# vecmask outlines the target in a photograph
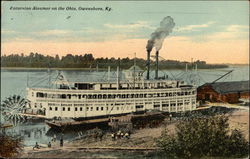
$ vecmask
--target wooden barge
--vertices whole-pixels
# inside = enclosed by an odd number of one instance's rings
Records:
[[[97,127],[106,129],[108,128],[112,128],[122,123],[126,124],[130,124],[135,128],[143,127],[148,126],[158,125],[160,123],[164,120],[165,116],[162,112],[149,112],[151,113],[137,114],[131,114],[123,116],[115,117],[109,117],[98,119],[92,119],[80,121],[64,121],[66,120],[58,121],[54,121],[56,120],[50,121],[45,121],[47,125],[48,125],[53,129],[61,131],[68,130],[85,129],[85,130]]]

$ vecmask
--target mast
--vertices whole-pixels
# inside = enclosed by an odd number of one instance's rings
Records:
[[[108,81],[110,81],[110,66],[108,66]]]
[[[117,60],[119,60],[118,63],[119,61],[117,68],[117,91],[119,89],[120,83],[120,58]]]
[[[134,53],[135,57],[134,58],[134,63],[133,76],[133,86],[135,90],[135,73],[136,59],[136,53]]]
[[[28,89],[29,85],[29,73],[27,71],[27,83],[26,84]]]
[[[117,91],[119,88],[119,66],[117,66]]]
[[[100,71],[99,70],[98,64],[97,62],[96,68],[96,72]]]

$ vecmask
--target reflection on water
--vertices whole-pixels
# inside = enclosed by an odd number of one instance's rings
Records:
[[[48,144],[48,142],[52,140],[53,136],[54,137],[58,140],[63,136],[63,139],[66,141],[72,140],[78,136],[78,132],[77,131],[65,132],[59,132],[52,129],[43,122],[38,122],[32,123],[26,122],[28,123],[16,123],[15,126],[12,122],[13,126],[14,127],[6,129],[5,132],[7,134],[15,136],[21,136],[24,140],[24,145],[27,146],[34,146],[37,141],[40,144]]]
[[[49,81],[54,79],[57,71],[52,71],[51,79],[43,77],[48,77],[47,71],[13,71],[1,70],[1,101],[12,95],[16,94],[25,97],[26,92],[25,87],[30,86],[37,81],[43,78],[45,79],[36,87],[44,87],[48,86]],[[24,139],[24,144],[28,146],[34,146],[36,142],[44,144],[47,144],[55,135],[58,140],[63,134],[64,139],[65,140],[71,140],[76,137],[77,137],[78,133],[76,131],[60,133],[52,130],[43,122],[30,122],[26,123],[14,123],[14,127],[6,129],[6,133],[9,133],[13,135],[21,135]],[[233,73],[220,81],[234,81],[249,80],[249,67],[245,66],[237,67],[234,66],[229,68],[214,70],[198,70],[200,84],[204,84],[206,82],[211,82],[227,72],[232,69],[234,69]],[[77,71],[63,71],[67,77],[72,77],[68,80],[75,81],[82,80],[89,81],[103,79],[107,78],[107,72],[99,72]],[[182,75],[183,71],[181,70],[164,70],[166,71],[159,72],[159,76],[166,74],[170,77],[177,77]],[[115,72],[111,72],[111,80],[116,79]],[[5,122],[4,121],[1,115],[1,123]],[[152,78],[154,75],[152,72]]]

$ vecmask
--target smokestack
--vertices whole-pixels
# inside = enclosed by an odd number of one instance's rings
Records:
[[[159,63],[159,51],[156,51],[156,66],[155,75],[155,79],[158,79],[158,75]]]
[[[149,80],[150,72],[150,52],[151,51],[147,50],[147,64],[146,62],[147,68],[147,80]]]

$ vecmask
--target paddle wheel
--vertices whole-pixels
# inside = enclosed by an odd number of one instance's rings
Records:
[[[22,115],[28,107],[27,107],[29,104],[29,100],[26,99],[21,97],[20,95],[14,95],[7,98],[3,101],[2,100],[1,108],[1,112],[4,116],[4,119],[10,121],[23,121],[25,120],[25,116]]]

